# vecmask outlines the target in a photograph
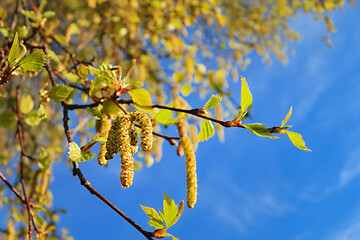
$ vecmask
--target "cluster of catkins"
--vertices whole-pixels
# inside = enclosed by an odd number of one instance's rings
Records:
[[[121,166],[122,170],[120,174],[120,178],[121,184],[124,188],[128,188],[132,184],[133,180],[134,171],[132,155],[136,153],[138,149],[138,136],[135,127],[135,122],[139,123],[141,130],[141,149],[146,152],[151,150],[152,146],[153,138],[152,132],[153,128],[150,118],[144,113],[138,111],[134,111],[129,114],[116,118],[110,125],[110,119],[104,118],[103,124],[102,122],[103,116],[100,120],[100,125],[104,127],[104,134],[100,136],[107,138],[106,143],[101,144],[98,156],[98,161],[100,165],[106,164],[107,161],[112,159],[115,154],[119,153],[121,157]]]

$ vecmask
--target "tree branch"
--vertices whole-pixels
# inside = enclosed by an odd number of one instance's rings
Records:
[[[21,202],[25,204],[26,203],[25,200],[19,191],[13,186],[11,184],[1,172],[0,173],[0,177],[2,180],[10,189],[17,197]]]
[[[17,121],[17,132],[19,143],[21,149],[20,158],[20,180],[21,184],[27,209],[28,217],[28,235],[30,240],[32,239],[33,232],[32,227],[33,218],[32,217],[30,204],[29,200],[27,196],[24,179],[24,155],[25,151],[23,142],[22,123],[21,124],[22,115],[20,111],[20,88],[21,82],[23,78],[21,78],[20,81],[19,85],[17,85],[16,90],[16,108],[18,120]]]

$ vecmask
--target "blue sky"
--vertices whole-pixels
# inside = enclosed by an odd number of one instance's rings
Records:
[[[314,22],[310,16],[301,16],[293,22],[293,27],[302,34],[303,40],[293,45],[296,53],[289,56],[289,64],[283,65],[275,59],[271,65],[264,65],[259,57],[253,56],[251,65],[242,73],[246,78],[253,96],[252,117],[247,122],[260,122],[272,127],[280,124],[291,106],[293,106],[293,114],[288,123],[294,126],[293,130],[302,134],[312,152],[302,151],[294,147],[285,135],[276,140],[258,137],[242,129],[225,129],[225,143],[219,143],[216,137],[199,145],[197,152],[198,201],[193,210],[185,209],[178,223],[167,231],[181,239],[213,239],[280,240],[351,240],[360,239],[360,143],[359,139],[360,127],[360,47],[360,7],[356,6],[332,15],[338,32],[331,37],[335,47],[332,51],[318,37],[325,32],[323,24]],[[120,161],[113,160],[108,168],[99,167],[95,160],[81,164],[82,171],[94,187],[146,230],[153,230],[147,223],[148,219],[141,209],[140,204],[158,209],[162,207],[163,191],[178,203],[186,197],[186,182],[184,159],[177,156],[175,149],[165,142],[162,161],[135,173],[134,186],[125,190],[121,188],[119,180]],[[72,177],[70,169],[62,162],[53,167],[55,178],[53,183],[54,205],[68,210],[69,214],[61,216],[60,224],[67,227],[74,239],[143,239],[138,232],[80,185],[77,178]],[[240,100],[240,83],[234,85],[234,96]]]

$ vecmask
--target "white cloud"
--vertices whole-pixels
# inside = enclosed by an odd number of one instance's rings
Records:
[[[360,235],[360,214],[358,213],[357,215],[341,223],[339,228],[334,230],[330,230],[325,237],[324,240],[358,240]]]
[[[343,168],[339,176],[339,186],[342,187],[349,183],[351,181],[360,174],[360,146],[353,151],[352,151]]]
[[[200,194],[202,197],[203,204],[210,205],[214,212],[221,221],[229,226],[232,226],[237,232],[244,232],[250,227],[260,222],[267,217],[280,217],[291,211],[295,211],[297,208],[283,201],[279,200],[271,194],[267,193],[262,193],[248,192],[243,190],[233,182],[226,181],[226,185],[221,191],[226,192],[226,196],[223,195],[215,190],[208,188]]]

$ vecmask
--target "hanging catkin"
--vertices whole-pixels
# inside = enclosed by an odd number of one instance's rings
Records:
[[[129,132],[130,130],[130,141],[132,153],[133,156],[138,150],[138,135],[136,131],[135,125],[133,121],[131,121],[130,127]]]
[[[119,140],[118,136],[120,121],[120,117],[119,117],[114,120],[108,133],[108,135],[106,143],[106,150],[105,159],[107,160],[111,160],[115,154],[119,151]]]
[[[194,150],[191,141],[187,135],[185,127],[184,119],[180,119],[178,126],[178,129],[180,137],[180,144],[183,148],[186,160],[185,162],[186,166],[187,189],[187,204],[188,208],[193,208],[197,200],[197,183],[196,164],[196,160]]]
[[[102,114],[99,121],[98,119],[96,122],[96,132],[97,130],[96,136],[106,138],[108,137],[108,134],[111,127],[111,121],[106,114]],[[106,165],[107,163],[107,161],[105,157],[106,153],[106,143],[101,143],[100,148],[98,155],[98,161],[99,165]]]
[[[141,145],[142,150],[146,152],[151,150],[152,146],[153,139],[153,135],[152,133],[153,129],[152,125],[151,120],[145,113],[137,111],[133,111],[135,112],[131,112],[131,116],[133,121],[135,121],[139,123],[141,127],[141,142],[140,147]]]
[[[120,121],[118,133],[119,143],[119,153],[121,157],[121,167],[120,180],[121,184],[124,188],[128,188],[132,183],[133,182],[134,170],[132,155],[132,150],[130,142],[130,132],[131,120],[129,115],[126,115],[122,117],[121,116]]]

